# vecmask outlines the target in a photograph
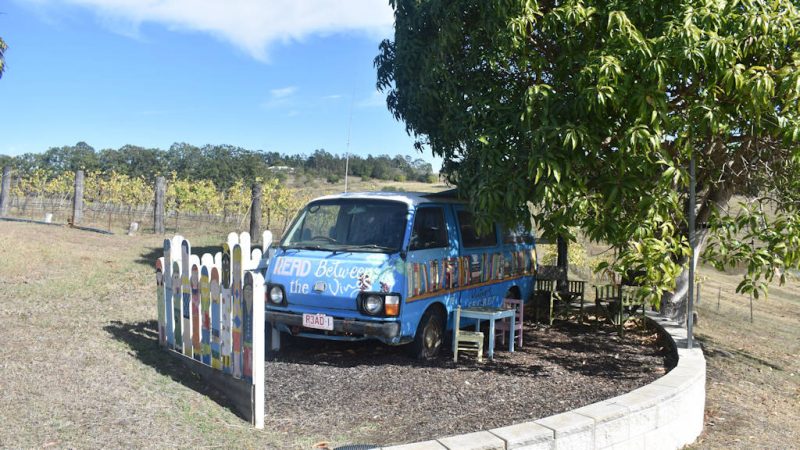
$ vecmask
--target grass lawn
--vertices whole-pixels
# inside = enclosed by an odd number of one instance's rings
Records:
[[[0,367],[0,447],[230,447],[309,448],[316,440],[341,440],[343,436],[304,436],[293,433],[290,424],[280,430],[255,431],[219,402],[219,394],[208,391],[202,381],[180,370],[170,357],[152,346],[149,328],[141,325],[155,320],[154,249],[161,246],[162,238],[147,234],[135,237],[103,235],[59,227],[0,221],[0,341],[5,345]],[[755,302],[755,322],[750,324],[747,298],[732,293],[738,277],[703,271],[709,278],[703,290],[697,334],[707,351],[709,369],[706,431],[697,448],[788,448],[800,442],[800,299],[798,284],[772,289],[769,299]],[[184,231],[195,246],[218,245],[223,236],[205,236]],[[717,285],[722,287],[720,306],[717,312]]]

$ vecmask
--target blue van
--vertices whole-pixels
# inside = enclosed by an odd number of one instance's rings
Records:
[[[436,194],[389,193],[385,192],[351,193],[316,198],[302,209],[271,256],[264,275],[266,282],[266,321],[277,332],[319,339],[348,340],[376,339],[391,345],[409,344],[415,357],[426,359],[437,355],[447,330],[452,329],[452,313],[457,306],[500,306],[504,298],[529,298],[533,288],[533,274],[536,268],[535,242],[531,234],[523,230],[509,230],[497,225],[487,234],[477,234],[468,204],[457,200],[450,191]]]

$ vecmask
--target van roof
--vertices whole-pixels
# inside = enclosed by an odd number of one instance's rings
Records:
[[[463,201],[458,199],[454,188],[449,190],[434,193],[414,192],[397,192],[383,191],[353,192],[328,195],[314,199],[313,201],[339,199],[376,199],[398,201],[413,206],[426,203],[463,203]]]

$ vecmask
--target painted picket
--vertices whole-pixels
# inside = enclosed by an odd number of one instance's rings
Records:
[[[210,287],[211,305],[211,364],[214,369],[222,369],[220,350],[221,346],[220,313],[220,279],[218,267],[213,267],[211,273]]]
[[[165,322],[160,325],[159,335],[163,327],[164,336],[164,340],[160,341],[162,346],[174,346],[174,325],[172,317],[173,313],[172,297],[173,293],[172,276],[172,269],[171,240],[165,239],[163,245],[163,256],[164,300],[164,312]]]
[[[179,262],[173,260],[172,278],[173,296],[173,322],[174,334],[173,349],[179,352],[183,352],[182,318],[183,314],[182,287],[181,267]]]
[[[164,272],[164,263],[165,265],[164,257],[161,257],[156,260],[156,274],[157,296],[157,318],[158,328],[159,344],[163,346],[165,342],[165,324],[166,320],[165,315],[165,295]]]
[[[201,267],[200,286],[200,322],[201,334],[200,345],[201,349],[200,353],[202,362],[207,365],[211,365],[210,332],[210,289],[209,270],[208,266],[204,265]]]
[[[182,306],[182,328],[183,334],[182,339],[183,347],[182,352],[186,355],[192,357],[191,314],[191,285],[190,278],[191,274],[190,255],[190,246],[189,241],[184,239],[181,245],[181,276]]]

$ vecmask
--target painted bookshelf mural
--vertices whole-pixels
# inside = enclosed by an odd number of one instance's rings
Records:
[[[441,291],[450,290],[532,274],[536,269],[536,255],[534,249],[517,251],[509,253],[477,254],[466,256],[445,258],[440,260],[433,260],[421,263],[412,263],[408,266],[406,279],[409,297],[413,298]]]
[[[160,345],[172,353],[177,353],[192,370],[197,370],[211,381],[218,380],[220,389],[241,391],[231,396],[233,403],[238,398],[249,403],[247,410],[242,411],[258,429],[264,426],[264,367],[263,356],[265,347],[264,316],[265,284],[261,272],[262,256],[272,242],[272,234],[265,230],[263,237],[263,248],[251,248],[251,239],[248,233],[230,233],[220,252],[213,254],[193,255],[189,241],[180,235],[164,241],[164,255],[155,262],[156,273],[158,332]],[[241,405],[233,405],[240,409],[246,409]]]

